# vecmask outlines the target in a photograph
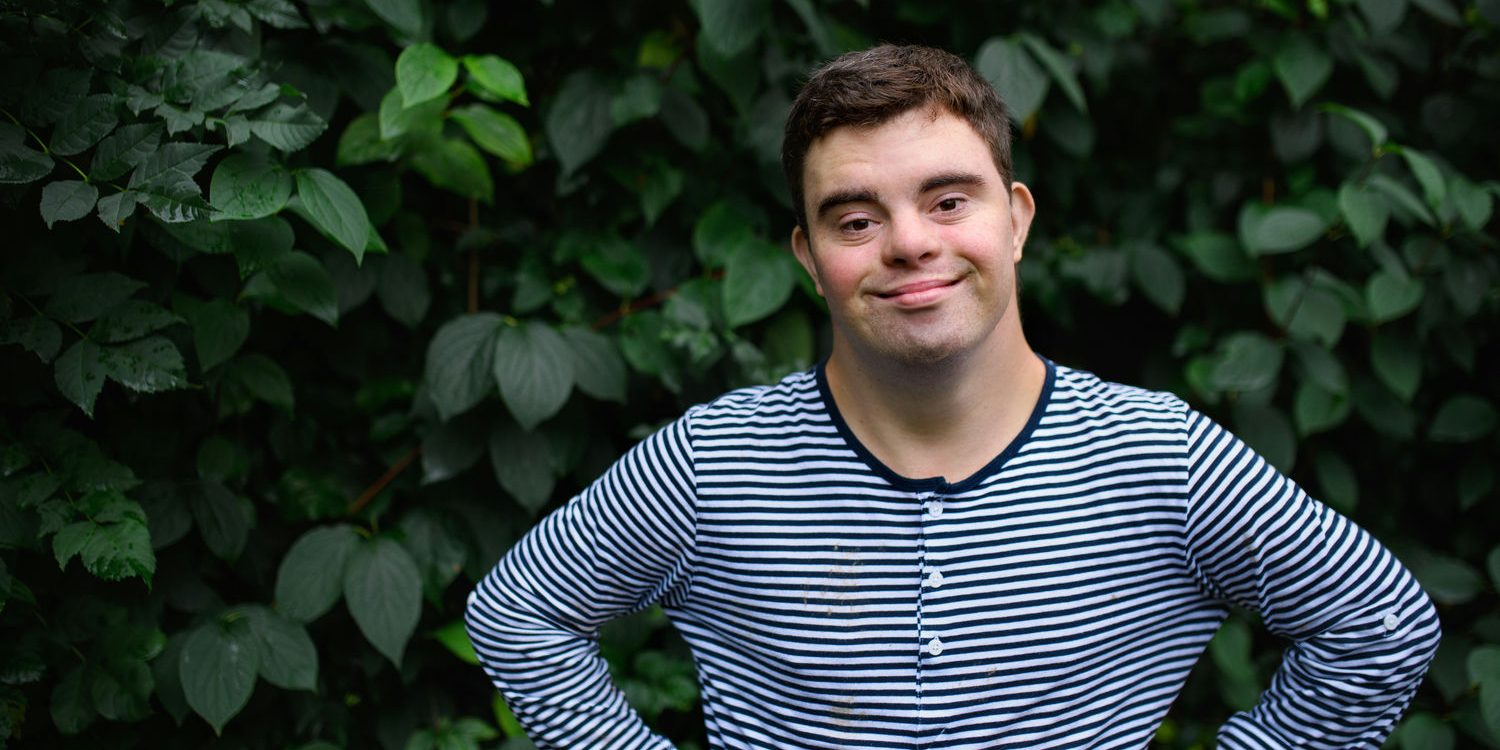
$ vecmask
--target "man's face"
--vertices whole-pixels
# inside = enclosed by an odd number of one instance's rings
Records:
[[[793,251],[829,304],[837,347],[850,347],[856,356],[908,365],[936,364],[985,346],[1003,321],[1016,327],[1015,270],[1035,207],[1028,189],[1017,182],[1007,191],[983,139],[962,119],[943,110],[918,108],[873,128],[838,127],[813,143],[804,163],[804,193],[807,227],[793,230]]]

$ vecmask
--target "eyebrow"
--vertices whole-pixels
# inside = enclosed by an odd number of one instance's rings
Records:
[[[819,202],[815,213],[816,219],[821,219],[831,211],[839,206],[853,203],[872,202],[879,202],[878,192],[866,189],[851,189],[830,194]],[[953,171],[938,174],[923,180],[918,193],[924,193],[940,188],[959,185],[980,187],[986,183],[985,179],[977,173]]]

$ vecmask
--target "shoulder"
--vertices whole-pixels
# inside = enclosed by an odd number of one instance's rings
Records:
[[[1159,423],[1163,426],[1181,426],[1193,409],[1181,398],[1170,392],[1152,390],[1105,380],[1091,372],[1054,363],[1055,372],[1049,411],[1049,415],[1064,421],[1096,424],[1143,423]]]
[[[814,370],[806,370],[789,374],[776,383],[744,387],[727,392],[712,400],[687,409],[684,419],[693,431],[729,425],[748,426],[759,424],[769,426],[802,420],[814,412],[820,412],[824,409]]]

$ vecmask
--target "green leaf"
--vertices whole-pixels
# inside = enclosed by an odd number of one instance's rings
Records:
[[[214,172],[210,186],[210,203],[221,213],[215,218],[238,219],[255,219],[272,215],[280,211],[290,198],[293,187],[293,178],[281,167],[246,154],[234,154],[220,162]]]
[[[34,315],[15,320],[0,322],[0,343],[17,343],[38,356],[42,362],[50,362],[58,353],[61,347],[62,335],[60,327],[54,322],[43,315]]]
[[[524,166],[531,163],[532,157],[530,143],[524,130],[515,119],[482,104],[474,104],[453,110],[450,117],[460,125],[477,144],[486,151],[517,166]]]
[[[216,481],[201,481],[197,492],[191,494],[190,507],[193,517],[206,547],[216,556],[228,562],[234,562],[243,550],[251,524],[254,512],[247,502]]]
[[[141,123],[123,126],[101,141],[95,150],[91,162],[90,175],[93,180],[114,180],[136,167],[158,149],[163,128],[159,123]]]
[[[789,298],[796,283],[797,268],[788,251],[779,245],[764,241],[753,241],[740,245],[728,259],[724,276],[723,293],[724,312],[727,325],[732,328],[757,321],[781,308]]]
[[[316,691],[318,668],[318,654],[314,643],[303,625],[289,620],[266,607],[253,606],[242,609],[251,631],[257,640],[261,657],[258,672],[268,683],[287,690]]]
[[[1333,61],[1326,48],[1303,34],[1288,34],[1273,57],[1273,66],[1294,108],[1299,108],[1326,83],[1333,70]]]
[[[49,229],[58,221],[72,221],[86,216],[94,209],[98,196],[98,190],[92,185],[81,181],[71,180],[50,182],[43,190],[40,205],[40,212]]]
[[[426,272],[421,264],[403,254],[392,253],[386,259],[380,271],[377,292],[383,309],[394,319],[407,328],[414,328],[425,318],[431,302],[431,293]]]
[[[1383,236],[1389,216],[1389,208],[1382,194],[1365,185],[1346,182],[1340,188],[1338,195],[1339,207],[1360,247],[1366,247]]]
[[[220,150],[220,146],[181,142],[172,142],[164,145],[154,151],[135,168],[128,183],[129,188],[143,191],[150,187],[169,188],[191,182],[213,154]]]
[[[481,98],[491,101],[509,101],[525,106],[530,106],[522,75],[518,69],[508,61],[496,55],[468,55],[463,58],[463,63],[472,83],[471,90]]]
[[[564,174],[570,174],[599,154],[615,127],[611,111],[613,94],[605,78],[594,70],[576,71],[564,80],[544,119],[545,133],[561,165]]]
[[[1274,383],[1280,371],[1284,356],[1284,352],[1281,346],[1261,334],[1253,332],[1241,332],[1229,335],[1222,343],[1217,360],[1210,373],[1210,380],[1217,389],[1228,391],[1253,391],[1263,389]]]
[[[494,387],[493,367],[495,344],[502,322],[499,315],[487,312],[460,316],[444,324],[432,339],[426,355],[425,377],[430,396],[442,420],[446,421],[478,404]]]
[[[108,94],[97,94],[86,97],[62,116],[52,134],[49,148],[52,153],[65,156],[76,155],[93,146],[115,129],[118,119],[115,110],[115,96]]]
[[[1466,603],[1478,595],[1483,587],[1483,580],[1477,571],[1461,560],[1443,555],[1425,553],[1411,557],[1408,564],[1424,590],[1439,604],[1453,606]]]
[[[134,391],[148,393],[158,392],[186,387],[187,383],[185,366],[177,347],[168,339],[161,336],[152,336],[123,344],[103,347],[101,357],[102,368],[109,378]]]
[[[1422,282],[1417,279],[1400,277],[1382,269],[1373,275],[1367,283],[1365,291],[1366,301],[1372,322],[1381,323],[1400,318],[1415,309],[1422,299],[1424,290]]]
[[[1422,371],[1421,347],[1408,336],[1396,333],[1388,329],[1382,329],[1373,336],[1371,350],[1371,364],[1376,375],[1397,395],[1404,401],[1410,402],[1417,391],[1421,381]]]
[[[1284,474],[1289,474],[1294,466],[1297,452],[1296,434],[1289,419],[1278,409],[1268,406],[1254,406],[1240,401],[1234,411],[1236,432],[1248,445]]]
[[[1202,232],[1174,238],[1173,245],[1187,255],[1197,269],[1210,279],[1223,283],[1237,283],[1255,278],[1256,267],[1233,237],[1222,233]]]
[[[402,96],[403,106],[408,108],[444,95],[457,79],[458,62],[438,46],[428,43],[420,43],[405,48],[398,58],[395,65],[397,86]]]
[[[612,117],[617,128],[638,121],[653,118],[659,113],[661,100],[664,90],[662,84],[653,74],[637,73],[626,80],[621,88],[614,96],[611,107]]]
[[[405,135],[418,136],[439,136],[443,128],[443,115],[448,103],[446,98],[434,99],[408,108],[404,107],[399,88],[393,88],[382,98],[378,113],[380,138],[391,140]],[[390,144],[391,148],[396,148],[396,144]]]
[[[106,523],[87,520],[68,525],[58,532],[53,541],[54,553],[61,567],[75,554],[79,556],[85,568],[96,577],[109,581],[118,581],[128,577],[140,577],[149,585],[155,571],[155,558],[150,541],[150,533],[137,504],[129,503],[138,515]]]
[[[84,679],[86,667],[79,665],[70,670],[67,675],[54,686],[50,695],[49,711],[55,725],[64,735],[77,734],[91,724],[97,714],[90,699]]]
[[[354,254],[356,260],[362,259],[369,238],[370,222],[364,206],[351,188],[331,172],[318,168],[297,171],[296,175],[297,193],[311,223],[321,232]],[[336,308],[332,317],[336,319]]]
[[[1404,750],[1453,750],[1455,741],[1455,731],[1435,715],[1424,712],[1417,712],[1405,719],[1395,734]]]
[[[218,298],[205,302],[179,299],[178,308],[187,319],[193,330],[194,347],[197,353],[200,370],[205,372],[230,359],[241,348],[248,336],[251,325],[248,310],[228,300]]]
[[[92,417],[94,405],[105,381],[105,374],[101,359],[101,348],[90,339],[81,339],[74,344],[56,361],[54,375],[55,382],[62,395],[75,404],[87,415]]]
[[[1429,439],[1434,441],[1459,443],[1476,441],[1488,435],[1495,429],[1497,422],[1497,412],[1490,400],[1471,394],[1458,394],[1448,398],[1438,410],[1429,431]]]
[[[184,322],[182,318],[154,303],[138,300],[127,300],[104,313],[89,331],[89,339],[99,343],[117,343],[137,339],[175,324]]]
[[[464,198],[476,199],[488,204],[493,202],[493,182],[489,168],[481,154],[465,141],[450,138],[424,140],[411,154],[411,165],[435,186],[455,193]]]
[[[27,147],[20,141],[12,141],[0,140],[0,184],[22,184],[36,181],[50,174],[54,168],[54,161],[44,153]]]
[[[402,543],[417,564],[423,583],[423,590],[429,601],[439,604],[447,588],[462,570],[468,554],[468,548],[462,538],[467,530],[460,526],[457,517],[425,507],[415,509],[402,518],[398,528],[402,536]],[[484,441],[482,435],[473,443],[483,453]]]
[[[345,525],[336,525],[315,528],[303,534],[291,547],[279,565],[275,587],[275,606],[280,613],[294,621],[306,623],[321,617],[336,603],[343,589],[344,572],[348,561],[361,539],[352,527]]]
[[[701,24],[701,32],[708,43],[723,56],[732,57],[748,49],[771,24],[770,0],[693,0],[691,4]]]
[[[246,621],[242,619],[228,623],[211,622],[201,626],[188,637],[179,658],[179,675],[188,704],[220,734],[225,724],[243,709],[252,694],[262,658],[259,642]]]
[[[1238,226],[1240,240],[1251,255],[1262,255],[1291,252],[1306,247],[1321,237],[1327,228],[1326,221],[1316,213],[1306,208],[1285,206],[1265,207],[1257,203],[1246,203],[1240,212]]]
[[[1396,29],[1404,18],[1408,5],[1407,0],[1356,0],[1355,4],[1365,18],[1372,32],[1379,34],[1386,34]]]
[[[277,103],[246,117],[246,123],[251,133],[276,149],[289,153],[304,149],[312,143],[326,130],[328,123],[305,103],[295,104]]]
[[[1131,266],[1134,280],[1143,293],[1156,305],[1167,313],[1175,316],[1180,309],[1185,293],[1185,279],[1179,264],[1170,254],[1153,244],[1142,243],[1130,246]]]
[[[578,389],[597,399],[625,404],[626,396],[627,374],[624,360],[609,337],[588,329],[574,326],[563,330],[562,334],[568,345],[572,360],[572,369]]]
[[[1299,384],[1294,403],[1294,415],[1298,435],[1306,436],[1331,429],[1341,424],[1347,419],[1351,406],[1347,395],[1332,394],[1311,380]]]
[[[97,214],[103,223],[113,231],[118,232],[123,228],[125,222],[134,211],[138,201],[138,194],[128,190],[100,198],[97,205]]]
[[[1073,62],[1069,57],[1053,48],[1036,35],[1024,32],[1018,35],[1018,39],[1035,57],[1048,72],[1077,110],[1082,113],[1088,113],[1087,103],[1076,73]]]
[[[477,666],[479,661],[462,619],[456,619],[433,632],[434,638],[442,645],[462,661],[473,666]]]
[[[554,474],[547,468],[554,464],[550,442],[510,425],[500,424],[491,432],[489,445],[492,468],[501,487],[534,517],[549,500],[554,488]]]
[[[1500,546],[1491,549],[1486,559],[1486,567],[1490,577],[1492,585],[1498,590],[1500,590]]]
[[[1019,123],[1027,121],[1040,107],[1047,93],[1050,84],[1047,75],[1020,46],[1002,37],[992,37],[981,46],[975,58],[975,68],[998,92],[1007,106],[1010,118]]]
[[[1440,169],[1433,160],[1421,152],[1408,147],[1401,147],[1400,153],[1418,183],[1422,187],[1428,206],[1435,210],[1441,210],[1447,195],[1446,183]]]
[[[375,113],[365,113],[352,120],[340,137],[336,151],[336,164],[341,167],[393,161],[400,155],[400,144],[394,140],[382,140],[380,115]]]
[[[1430,226],[1436,226],[1436,219],[1432,211],[1403,184],[1384,174],[1377,173],[1371,176],[1367,182],[1369,186],[1383,193],[1390,199],[1388,203],[1393,208],[1403,210],[1407,213]]]
[[[694,228],[692,240],[695,254],[706,268],[722,268],[734,252],[743,245],[754,241],[756,232],[756,217],[753,207],[741,200],[721,199],[700,214]]]
[[[127,299],[146,286],[143,282],[114,272],[71,275],[61,280],[45,308],[47,315],[63,322],[77,324],[93,320],[102,313]]]
[[[421,444],[423,473],[422,482],[428,484],[443,481],[459,475],[473,467],[485,452],[485,436],[482,424],[474,418],[467,417],[448,421],[438,425],[425,436]]]
[[[1315,467],[1319,484],[1322,490],[1322,500],[1345,515],[1351,514],[1358,502],[1358,480],[1352,468],[1339,455],[1329,452],[1318,453]]]
[[[551,327],[535,321],[501,328],[494,345],[494,375],[504,402],[523,429],[530,431],[538,424],[555,414],[566,402],[574,383],[573,356],[567,342]]]
[[[1265,288],[1265,306],[1273,322],[1285,329],[1295,338],[1317,342],[1326,347],[1333,347],[1341,338],[1347,318],[1343,305],[1333,293],[1314,284],[1306,278],[1293,277],[1276,281]]]
[[[332,326],[337,325],[338,313],[337,292],[332,278],[327,269],[314,256],[301,252],[289,252],[275,259],[266,271],[266,275],[278,294],[293,306]]]
[[[675,87],[669,87],[664,91],[659,115],[663,124],[675,139],[685,147],[695,152],[702,152],[708,145],[710,140],[708,117],[701,105],[689,94]]]
[[[282,367],[269,357],[261,354],[248,354],[236,358],[226,370],[226,380],[239,384],[253,396],[281,410],[289,415],[294,411],[295,401],[293,387],[290,379]]]
[[[650,281],[650,268],[644,253],[617,235],[581,237],[577,240],[584,243],[581,262],[586,271],[610,291],[620,297],[631,298],[643,292]]]
[[[1463,25],[1463,20],[1458,11],[1453,8],[1450,0],[1412,0],[1412,2],[1433,18],[1451,26],[1458,27]]]
[[[424,26],[423,10],[421,0],[365,0],[365,4],[379,17],[385,21],[406,37],[414,38],[420,35]]]
[[[403,653],[421,615],[421,581],[418,569],[407,551],[396,541],[383,537],[377,537],[358,546],[350,557],[344,572],[344,596],[349,610],[360,630],[369,642],[399,669]]]
[[[1369,139],[1372,147],[1372,153],[1378,153],[1388,138],[1388,130],[1382,123],[1371,116],[1359,110],[1337,104],[1328,103],[1320,106],[1321,110],[1346,118],[1363,130]]]

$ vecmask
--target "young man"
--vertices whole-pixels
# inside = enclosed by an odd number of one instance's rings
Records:
[[[1029,190],[1011,178],[1007,115],[992,88],[957,57],[932,49],[885,46],[840,57],[811,76],[789,114],[783,158],[798,214],[792,247],[829,305],[835,345],[826,364],[769,386],[739,390],[696,408],[631,450],[597,482],[530,532],[477,588],[468,611],[469,630],[488,673],[540,748],[670,748],[646,728],[611,682],[593,638],[605,620],[660,601],[695,652],[711,748],[940,748],[1145,747],[1232,602],[1258,610],[1268,627],[1293,643],[1257,707],[1233,716],[1219,731],[1219,748],[1378,747],[1411,697],[1437,645],[1438,625],[1432,605],[1405,569],[1368,534],[1315,501],[1234,438],[1175,397],[1112,384],[1037,357],[1024,338],[1017,311],[1015,271],[1035,208]]]

